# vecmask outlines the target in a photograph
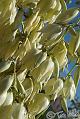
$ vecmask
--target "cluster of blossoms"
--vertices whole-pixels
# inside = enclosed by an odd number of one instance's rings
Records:
[[[76,17],[79,13],[79,8],[73,8],[67,9],[66,1],[62,0],[0,0],[0,119],[36,119],[37,115],[39,115],[39,114],[47,109],[49,105],[51,100],[54,100],[60,96],[62,97],[61,103],[64,110],[65,111],[67,111],[67,107],[66,102],[69,97],[72,101],[73,100],[76,92],[76,89],[80,75],[80,33],[76,31],[73,27],[69,25],[69,22]],[[74,81],[70,75],[68,75],[65,77],[61,77],[60,74],[61,71],[64,70],[68,63],[68,60],[75,60],[76,62],[76,71],[74,75]],[[71,34],[71,38],[69,42],[67,43],[65,42],[64,37],[66,33],[70,33]]]

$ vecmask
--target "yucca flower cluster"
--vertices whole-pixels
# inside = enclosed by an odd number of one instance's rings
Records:
[[[77,16],[80,10],[79,8],[73,8],[67,9],[66,1],[62,0],[0,0],[0,119],[36,119],[38,114],[40,114],[48,108],[51,100],[54,100],[60,96],[62,97],[61,103],[64,110],[65,111],[67,111],[67,107],[66,102],[69,97],[72,101],[73,100],[76,93],[76,89],[80,75],[80,33],[75,31],[75,30],[70,24],[69,26],[69,22]],[[60,71],[64,70],[68,63],[68,60],[75,60],[77,66],[76,71],[74,75],[74,81],[72,78],[69,74],[65,77],[60,77]],[[70,33],[71,35],[71,39],[69,43],[64,42],[64,37],[66,33]]]

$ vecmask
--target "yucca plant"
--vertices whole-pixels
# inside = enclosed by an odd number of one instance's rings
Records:
[[[73,100],[76,93],[76,90],[80,76],[80,33],[75,30],[75,27],[78,25],[79,21],[78,19],[77,22],[71,24],[71,21],[79,14],[80,8],[73,8],[67,9],[66,1],[62,0],[0,0],[0,119],[33,119],[38,118],[40,114],[44,112],[49,106],[51,100],[54,100],[60,96],[62,97],[62,105],[63,109],[67,112],[67,104],[66,106],[67,99]],[[75,61],[74,67],[72,69],[67,75],[66,77],[61,77],[60,72],[66,68],[68,64],[68,59],[71,63],[71,61]],[[65,42],[64,37],[67,33],[71,33],[71,39],[69,43]],[[72,70],[76,67],[76,70],[73,78],[71,75]]]

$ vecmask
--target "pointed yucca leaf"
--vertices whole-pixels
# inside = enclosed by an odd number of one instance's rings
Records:
[[[1,61],[0,64],[0,73],[1,73],[7,70],[8,68],[9,70],[9,66],[10,67],[12,62],[10,61]]]
[[[8,92],[7,95],[5,102],[4,101],[3,106],[5,106],[12,105],[13,101],[13,93],[12,92]]]
[[[0,97],[0,107],[5,101],[7,96],[7,92],[5,92],[1,94]]]
[[[9,75],[7,75],[7,76],[1,79],[0,82],[0,95],[5,92],[8,91],[8,90],[11,86],[13,82],[14,78],[13,76]]]
[[[47,108],[49,104],[49,100],[45,95],[40,93],[41,94],[36,94],[33,99],[28,105],[28,110],[31,115],[36,115],[40,113]]]
[[[59,77],[59,65],[58,61],[54,56],[53,60],[54,64],[54,70],[53,74],[56,79]]]
[[[67,101],[66,99],[62,97],[61,101],[61,105],[63,109],[66,113],[68,112]]]
[[[73,19],[77,16],[79,12],[78,8],[71,8],[67,10],[62,13],[57,17],[56,22],[65,23],[67,23]],[[65,16],[65,14],[66,14],[66,15]]]
[[[75,87],[77,88],[79,82],[80,76],[80,66],[77,66],[76,71],[74,73],[74,79]]]

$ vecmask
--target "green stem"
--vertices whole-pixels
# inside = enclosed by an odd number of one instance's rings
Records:
[[[66,76],[66,78],[69,77],[76,66],[76,64],[74,64],[74,65],[71,69]]]

